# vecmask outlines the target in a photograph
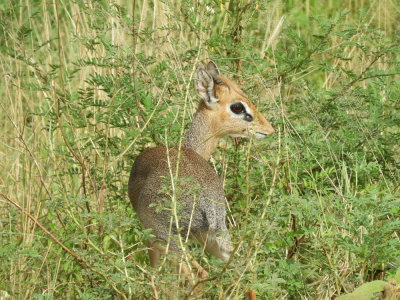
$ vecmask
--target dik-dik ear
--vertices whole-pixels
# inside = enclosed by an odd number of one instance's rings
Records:
[[[214,79],[218,77],[216,76],[221,74],[220,73],[216,65],[213,61],[210,61],[207,65],[207,70]]]
[[[208,67],[207,65],[207,70],[202,67],[198,67],[195,72],[194,81],[194,86],[196,91],[200,97],[203,102],[211,109],[215,109],[215,105],[218,101],[219,100],[215,97],[214,88],[214,80],[212,75],[209,70],[208,72]]]
[[[220,72],[217,67],[215,63],[212,61],[210,61],[207,66],[207,68],[206,68],[209,74],[213,77],[214,83],[215,84],[225,86],[227,85],[219,78]]]

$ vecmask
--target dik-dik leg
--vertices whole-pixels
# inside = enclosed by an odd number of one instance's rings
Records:
[[[212,232],[198,232],[193,234],[197,241],[209,252],[216,257],[220,258],[226,262],[228,261],[230,256],[233,249],[232,244],[231,246],[230,236],[228,231],[222,231],[220,234]]]
[[[155,240],[146,240],[146,244],[148,248],[148,252],[150,261],[150,265],[155,269],[160,263],[161,255],[165,255],[166,251],[165,247],[159,241]],[[177,255],[173,255],[172,261],[177,265],[177,270],[182,272],[191,282],[192,286],[194,284],[191,278],[191,274],[190,269],[185,262],[178,264],[178,259]],[[188,254],[191,264],[197,271],[197,275],[200,279],[204,279],[208,277],[208,272],[195,260]]]
[[[165,252],[165,248],[160,245],[158,241],[147,240],[146,243],[147,248],[148,246],[148,253],[150,261],[150,265],[154,268],[158,266],[160,261],[161,254],[164,254]]]

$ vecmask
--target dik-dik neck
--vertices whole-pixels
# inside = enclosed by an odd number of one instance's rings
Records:
[[[199,108],[195,115],[193,120],[189,128],[186,132],[183,141],[184,146],[192,149],[200,155],[205,159],[208,160],[216,146],[219,139],[215,131],[213,133],[213,127],[212,120],[204,109]]]

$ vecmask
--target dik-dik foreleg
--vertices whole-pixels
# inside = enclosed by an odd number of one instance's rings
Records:
[[[148,252],[150,261],[150,265],[155,269],[160,263],[161,256],[166,254],[166,249],[159,240],[150,240],[145,241],[148,248]],[[183,262],[179,264],[178,252],[173,255],[172,260],[177,266],[178,271],[180,270],[182,273],[189,277],[190,273],[190,269],[188,265]],[[188,254],[191,264],[197,270],[197,274],[201,279],[205,279],[209,273],[205,269],[201,267],[199,263],[195,260]]]
[[[222,231],[217,233],[215,232],[197,232],[192,234],[201,245],[208,251],[213,255],[227,262],[230,256],[233,249],[231,243],[230,236],[228,231]]]
[[[146,245],[148,248],[148,252],[150,263],[150,265],[154,268],[158,266],[160,262],[161,255],[164,254],[165,254],[165,247],[162,246],[159,241],[155,240],[148,240],[146,241]]]

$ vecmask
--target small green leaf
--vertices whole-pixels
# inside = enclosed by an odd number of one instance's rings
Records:
[[[377,280],[371,282],[365,283],[355,290],[353,293],[370,293],[370,294],[383,291],[384,288],[386,284],[386,282],[381,280]]]
[[[106,235],[103,240],[103,248],[104,250],[108,250],[110,248],[111,242],[111,237],[108,235]]]
[[[36,251],[31,249],[24,249],[20,251],[20,253],[22,256],[31,257],[40,257]]]
[[[152,96],[147,95],[143,97],[143,103],[144,107],[148,110],[150,109],[152,104],[151,97]]]
[[[353,291],[352,293],[338,297],[337,299],[340,300],[370,300],[374,298],[376,293],[383,291],[386,284],[386,282],[385,281],[377,280],[378,281],[374,281],[365,283]]]
[[[394,279],[395,277],[395,280],[396,284],[400,284],[400,268],[399,268],[396,273]]]

